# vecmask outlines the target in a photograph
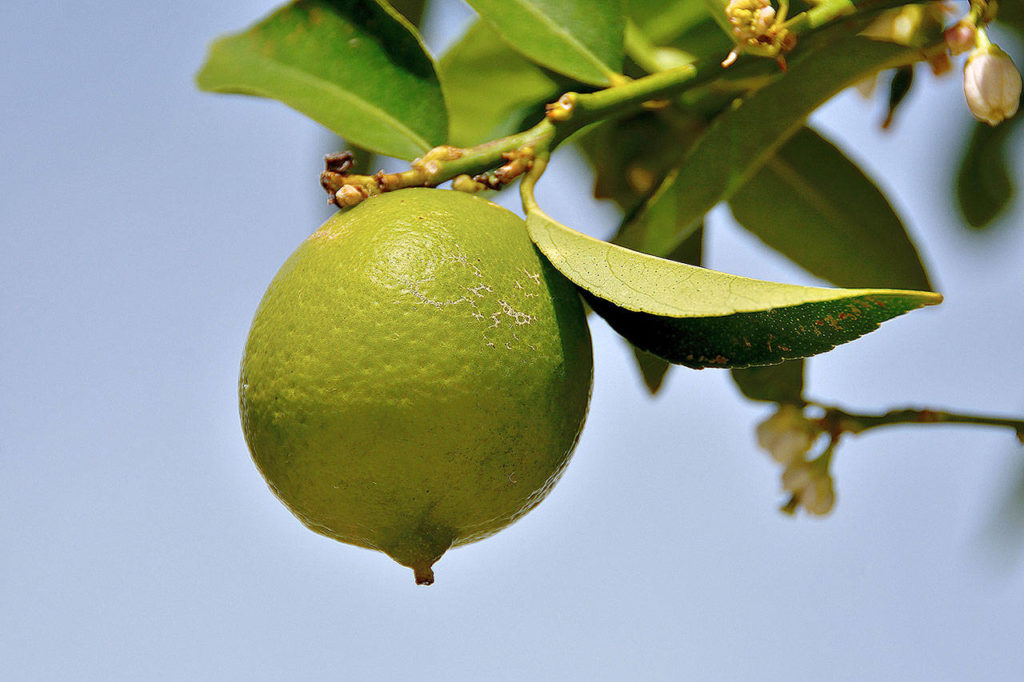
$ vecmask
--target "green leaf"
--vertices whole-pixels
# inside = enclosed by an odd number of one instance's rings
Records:
[[[649,111],[625,118],[603,122],[587,129],[576,137],[577,144],[594,168],[596,177],[594,193],[596,197],[613,199],[627,214],[633,212],[643,200],[656,190],[667,172],[679,163],[690,140],[702,124],[694,119],[686,129],[683,122],[670,126],[659,116]]]
[[[658,45],[664,45],[701,23],[712,19],[702,0],[629,0],[627,10],[629,16],[650,41]]]
[[[412,26],[420,27],[426,6],[426,0],[387,0],[387,3],[407,20]]]
[[[520,123],[532,113],[538,121],[544,114],[544,102],[553,101],[567,88],[568,80],[544,70],[509,47],[487,23],[480,21],[472,25],[458,42],[454,44],[440,60],[439,71],[449,108],[449,143],[458,146],[470,146],[516,132],[521,128]]]
[[[637,363],[646,386],[652,395],[657,394],[663,384],[666,375],[671,366],[669,362],[657,356],[632,346]],[[668,257],[672,260],[697,265],[701,265],[703,246],[703,230],[698,230],[692,235],[674,252]]]
[[[492,25],[508,44],[537,63],[582,82],[597,85],[609,85],[613,76],[621,71],[623,58],[623,39],[624,25],[623,0],[467,0],[479,13],[481,17]]]
[[[1006,0],[999,4],[996,21],[1013,29],[1024,38],[1024,3]]]
[[[663,385],[668,371],[673,365],[658,356],[631,345],[635,360],[645,385],[651,395],[656,395]]]
[[[803,50],[790,58],[788,72],[720,114],[690,150],[675,176],[665,181],[679,183],[685,190],[686,201],[675,208],[679,215],[678,229],[663,232],[647,231],[634,227],[623,234],[624,242],[642,251],[660,254],[669,253],[689,232],[688,225],[694,223],[719,202],[728,199],[753,176],[785,141],[799,130],[807,116],[839,91],[882,69],[895,67],[914,58],[913,50],[902,46],[855,37],[831,43],[827,48]],[[666,192],[663,196],[675,200],[676,194]]]
[[[1015,192],[1014,175],[1008,167],[1007,148],[1013,133],[1024,119],[1023,114],[1011,118],[996,126],[980,122],[974,124],[972,133],[964,149],[957,175],[956,193],[960,209],[969,225],[980,230],[989,226],[1009,204]]]
[[[730,0],[703,0],[706,10],[725,34],[731,37],[733,35],[732,28],[727,17],[726,8]]]
[[[752,280],[647,255],[589,237],[558,223],[536,210],[529,211],[526,225],[535,244],[554,266],[581,289],[591,308],[634,345],[669,361],[693,367],[742,367],[775,363],[787,359],[818,354],[873,330],[882,322],[919,307],[941,302],[939,294],[912,291],[814,288]]]
[[[743,395],[751,400],[802,405],[806,403],[803,397],[804,383],[805,359],[793,359],[774,365],[731,370],[731,376]]]
[[[307,115],[354,144],[387,155],[411,160],[446,140],[447,118],[442,92],[432,62],[413,27],[390,6],[370,0],[301,0],[283,7],[246,31],[220,38],[211,47],[208,57],[196,80],[200,88],[206,91],[252,95],[276,99]]]
[[[921,260],[900,219],[884,196],[868,177],[836,147],[811,129],[803,127],[729,200],[730,207],[737,222],[765,243],[811,273],[836,285],[852,287],[878,286],[903,289],[930,289],[931,285]]]

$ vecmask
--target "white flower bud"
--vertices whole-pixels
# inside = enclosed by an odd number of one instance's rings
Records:
[[[776,11],[771,5],[769,0],[731,0],[726,8],[726,14],[736,40],[744,41],[765,35],[775,21]]]
[[[969,108],[975,117],[993,126],[1014,115],[1018,109],[1022,87],[1021,75],[1008,55],[993,44],[974,49],[964,66],[964,90]]]
[[[816,516],[822,516],[828,514],[834,506],[835,497],[832,478],[827,475],[816,477],[812,483],[804,488],[800,497],[800,502],[807,512]]]
[[[756,430],[757,439],[760,447],[769,452],[773,459],[782,464],[788,464],[809,451],[818,434],[813,424],[804,416],[801,408],[794,405],[781,405],[777,412],[759,425]]]
[[[819,462],[800,461],[786,467],[782,474],[781,481],[783,490],[793,495],[791,510],[801,506],[810,514],[817,516],[827,515],[834,507],[835,497],[832,478],[826,467],[821,466]]]

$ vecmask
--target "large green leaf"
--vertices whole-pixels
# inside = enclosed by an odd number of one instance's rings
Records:
[[[965,146],[958,171],[956,192],[959,205],[969,226],[980,229],[989,226],[1009,204],[1015,192],[1014,175],[1008,167],[1007,148],[1014,130],[1020,128],[1024,114],[1019,114],[994,127],[977,121]]]
[[[658,356],[643,350],[633,345],[634,356],[646,386],[652,395],[659,391],[671,366],[669,362]],[[701,265],[703,253],[703,230],[698,230],[669,256],[669,259],[693,265]]]
[[[351,143],[390,156],[411,159],[446,141],[447,119],[442,91],[432,63],[414,28],[391,7],[371,0],[301,0],[283,7],[245,31],[219,39],[212,46],[206,61],[196,80],[202,90],[260,96],[277,99],[320,122]]]
[[[811,129],[803,127],[776,152],[757,173],[730,200],[730,206],[737,221],[765,243],[811,273],[839,286],[856,287],[869,286],[906,289],[931,289],[930,283],[917,251],[892,206],[869,178],[838,149]]]
[[[839,91],[882,69],[895,67],[916,57],[910,48],[856,37],[831,43],[827,48],[804,50],[791,56],[788,72],[717,116],[686,156],[676,174],[667,178],[665,182],[679,183],[685,190],[685,202],[675,208],[679,215],[677,229],[657,233],[642,226],[634,226],[623,233],[623,241],[634,248],[650,253],[666,254],[691,232],[688,228],[719,202],[728,199],[753,176],[785,141],[799,130],[807,116]],[[665,192],[662,196],[675,201],[677,194]]]
[[[543,115],[545,102],[552,101],[567,88],[568,80],[548,72],[509,47],[487,23],[480,21],[472,25],[460,40],[456,42],[440,60],[439,71],[449,109],[449,143],[458,146],[469,146],[516,132],[521,128],[521,122],[532,113],[538,121]]]
[[[942,301],[938,294],[914,291],[810,288],[742,278],[644,254],[589,237],[557,223],[535,209],[528,213],[527,226],[534,243],[559,271],[578,286],[591,307],[632,344],[672,362],[693,367],[741,367],[775,363],[788,358],[804,357],[820,353],[874,330],[881,322],[919,307]]]
[[[596,85],[609,85],[611,77],[622,71],[624,22],[623,0],[467,0],[479,13],[515,49],[541,65],[580,81]]]
[[[698,126],[698,122],[678,121],[673,126],[666,122],[659,113],[644,112],[627,118],[610,121],[592,127],[577,137],[577,143],[595,170],[596,179],[594,192],[596,197],[613,199],[627,214],[632,214],[646,196],[659,187],[660,180],[668,169],[675,165],[685,151],[687,123],[692,123],[691,129]],[[653,395],[660,390],[671,364],[661,358],[633,346],[635,358],[645,384]],[[665,256],[669,259],[700,266],[702,255],[702,232],[698,230],[671,253]],[[669,211],[645,213],[639,220],[675,220]]]

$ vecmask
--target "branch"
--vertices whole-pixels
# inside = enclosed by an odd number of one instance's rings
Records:
[[[998,417],[986,415],[966,414],[923,408],[910,408],[898,409],[879,414],[855,414],[836,407],[815,404],[826,412],[818,422],[823,430],[834,438],[838,438],[842,433],[858,434],[868,430],[886,426],[912,424],[968,424],[1001,427],[1013,429],[1019,440],[1024,444],[1024,420]]]
[[[321,175],[321,184],[331,196],[331,201],[340,207],[352,206],[371,196],[407,187],[432,187],[454,179],[454,188],[464,190],[497,189],[512,181],[532,167],[535,158],[548,156],[556,147],[581,129],[593,123],[637,111],[658,101],[674,97],[719,78],[726,72],[721,55],[654,73],[634,80],[626,78],[606,89],[586,94],[568,92],[547,106],[547,117],[528,130],[469,148],[458,148],[445,145],[433,149],[412,163],[410,170],[398,173],[366,175],[348,174],[349,160],[345,153],[326,157],[326,169]],[[819,31],[854,12],[861,18],[868,18],[887,8],[913,4],[912,0],[826,0],[822,4],[785,22],[786,30],[794,36]],[[730,76],[754,76],[778,73],[775,61],[751,56],[727,68]],[[920,58],[927,58],[923,49]]]

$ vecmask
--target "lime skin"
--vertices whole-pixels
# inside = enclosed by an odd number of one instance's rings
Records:
[[[421,188],[385,193],[336,214],[302,243],[280,269],[258,307],[245,349],[240,376],[240,411],[246,439],[255,462],[275,494],[309,529],[346,543],[379,550],[414,570],[418,583],[433,581],[432,565],[451,547],[472,542],[503,529],[538,504],[554,486],[569,460],[585,420],[592,383],[592,355],[589,331],[578,293],[533,247],[521,218],[485,200],[462,192]]]

